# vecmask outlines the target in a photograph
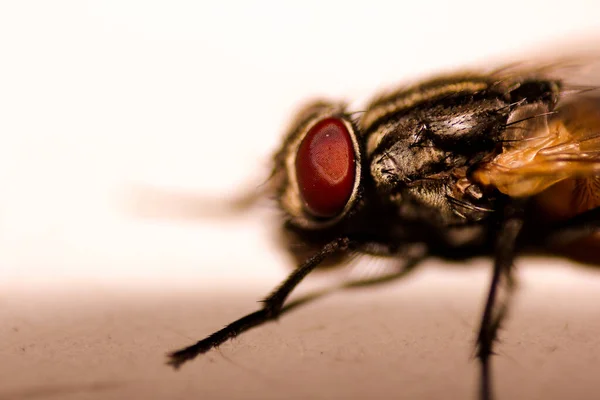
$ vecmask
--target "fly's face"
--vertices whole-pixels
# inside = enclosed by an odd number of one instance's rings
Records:
[[[361,139],[358,134],[358,129],[344,109],[343,105],[321,102],[316,102],[304,108],[298,115],[290,130],[280,151],[276,156],[273,177],[279,195],[280,205],[286,211],[293,225],[309,230],[324,229],[334,226],[350,214],[358,206],[362,193],[361,183],[363,178]]]

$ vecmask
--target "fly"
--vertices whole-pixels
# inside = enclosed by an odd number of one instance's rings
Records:
[[[169,354],[169,364],[175,368],[251,328],[278,317],[290,293],[311,271],[324,262],[342,263],[345,255],[360,253],[399,258],[413,263],[417,254],[450,258],[487,254],[493,257],[493,273],[476,340],[481,374],[480,399],[491,399],[490,359],[499,328],[508,310],[508,300],[514,288],[513,264],[518,253],[529,248],[566,254],[575,247],[597,256],[600,215],[600,97],[593,86],[581,86],[555,75],[552,68],[529,69],[511,67],[488,73],[466,73],[437,77],[374,97],[363,113],[351,113],[342,102],[318,101],[311,103],[299,111],[273,160],[273,170],[267,186],[285,213],[283,228],[290,243],[303,245],[289,247],[298,260],[298,267],[264,300],[262,308],[237,320],[193,345]]]

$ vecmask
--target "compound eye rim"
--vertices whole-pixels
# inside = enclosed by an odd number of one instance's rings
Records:
[[[326,117],[317,121],[308,131],[300,143],[296,152],[295,169],[299,192],[305,211],[313,217],[320,219],[332,219],[343,213],[354,192],[357,175],[356,167],[357,157],[352,134],[344,119],[337,117]]]

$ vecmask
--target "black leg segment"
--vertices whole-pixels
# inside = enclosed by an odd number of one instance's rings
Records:
[[[490,357],[493,353],[492,346],[497,337],[498,330],[507,312],[511,293],[514,285],[511,271],[516,252],[516,241],[523,225],[523,209],[518,205],[509,205],[505,210],[504,215],[496,241],[494,267],[491,283],[477,339],[477,356],[480,361],[481,374],[480,383],[480,400],[492,400],[492,395],[490,369]]]

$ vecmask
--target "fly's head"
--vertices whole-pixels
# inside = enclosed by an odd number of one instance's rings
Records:
[[[283,226],[283,237],[292,255],[301,263],[331,240],[342,237],[350,237],[356,250],[377,254],[386,254],[407,241],[407,229],[390,217],[389,208],[377,195],[370,176],[368,161],[365,157],[365,138],[359,128],[359,121],[353,119],[351,114],[347,112],[343,104],[320,101],[309,104],[298,113],[275,158],[272,180],[275,186],[280,208],[285,212],[286,222]],[[352,252],[339,252],[319,265],[335,265],[344,260]]]

